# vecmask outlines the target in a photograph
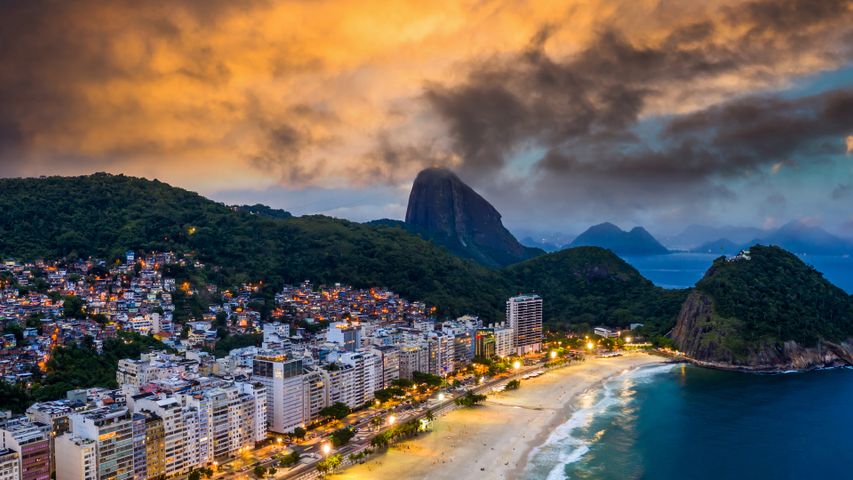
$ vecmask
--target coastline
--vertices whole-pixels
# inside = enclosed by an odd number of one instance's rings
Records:
[[[589,359],[585,362],[551,370],[540,377],[523,381],[520,390],[492,394],[484,405],[470,409],[456,409],[434,421],[433,431],[397,445],[359,465],[352,466],[334,475],[335,479],[425,478],[455,480],[472,477],[501,480],[522,477],[531,451],[545,442],[553,430],[568,419],[573,412],[576,398],[614,376],[643,366],[664,364],[671,361],[665,358],[644,353],[630,353],[619,357]]]

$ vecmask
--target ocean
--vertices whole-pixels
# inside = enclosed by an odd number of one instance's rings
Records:
[[[710,370],[682,364],[642,367],[615,377],[577,397],[574,414],[552,432],[545,443],[531,452],[525,474],[526,479],[638,479],[673,480],[853,478],[853,369],[841,369],[773,375],[761,375]]]
[[[642,274],[657,285],[666,288],[684,288],[691,287],[701,278],[712,263],[714,259],[720,256],[715,254],[675,253],[674,254],[631,257],[623,257],[626,261],[637,269]],[[798,255],[804,262],[811,265],[817,270],[823,274],[825,278],[848,293],[853,294],[853,257]]]

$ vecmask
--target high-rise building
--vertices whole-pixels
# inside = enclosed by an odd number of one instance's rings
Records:
[[[0,480],[19,480],[20,476],[18,454],[14,451],[10,449],[0,449]]]
[[[210,425],[208,404],[203,400],[194,405],[184,405],[176,395],[163,398],[156,397],[139,399],[134,402],[135,408],[140,414],[148,413],[153,414],[162,419],[163,429],[164,461],[164,472],[166,476],[184,474],[199,466],[205,465],[213,460],[210,445]],[[146,459],[146,471],[149,466]]]
[[[490,328],[482,328],[476,330],[473,339],[474,353],[476,357],[481,358],[490,359],[496,357],[496,343],[494,329]]]
[[[511,355],[515,352],[514,347],[514,332],[512,328],[502,326],[495,326],[493,330],[495,342],[495,355],[499,358],[503,358]]]
[[[327,334],[327,341],[341,345],[343,349],[349,352],[354,352],[360,348],[361,336],[361,326],[347,322],[335,322],[329,326]]]
[[[253,359],[252,374],[252,380],[261,384],[266,388],[267,402],[267,422],[269,430],[279,433],[288,433],[307,422],[304,408],[303,371],[303,362],[301,358],[290,358],[285,355],[258,355]]]
[[[71,431],[70,435],[94,442],[97,461],[96,480],[129,480],[134,478],[134,453],[133,416],[127,408],[121,407],[104,407],[70,415],[71,425]],[[57,466],[67,454],[62,448],[67,447],[73,451],[67,455],[83,455],[79,448],[69,443],[58,446],[57,455]],[[81,478],[85,475],[85,471],[80,471],[67,478]]]
[[[453,336],[437,332],[431,332],[427,334],[427,343],[429,355],[428,373],[444,377],[453,372],[454,366],[454,352],[455,348]]]
[[[20,480],[50,480],[50,447],[49,434],[51,427],[44,424],[32,422],[26,417],[17,417],[4,420],[0,426],[0,450],[9,449],[18,454],[18,468]]]
[[[429,372],[429,352],[426,345],[410,344],[401,347],[399,351],[399,377],[405,379],[411,379],[413,371],[425,372]]]
[[[160,417],[153,413],[144,412],[143,415],[145,419],[145,449],[146,453],[145,460],[145,474],[144,478],[148,479],[153,478],[158,478],[165,475],[165,433],[163,421]]]
[[[56,480],[97,480],[97,459],[96,444],[94,440],[78,437],[70,433],[65,433],[56,438],[55,442],[57,467],[56,472]]]
[[[400,378],[400,356],[399,349],[393,346],[387,345],[372,346],[370,350],[379,357],[381,366],[380,381],[380,388],[386,388],[390,387],[392,382]]]
[[[543,335],[542,322],[542,299],[537,295],[519,295],[508,300],[506,304],[506,315],[507,321],[514,334],[515,353],[521,355],[541,351]]]

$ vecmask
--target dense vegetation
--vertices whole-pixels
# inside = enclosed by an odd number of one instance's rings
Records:
[[[819,339],[840,340],[853,337],[853,300],[843,291],[826,280],[821,274],[792,254],[778,247],[755,246],[750,249],[750,260],[727,261],[723,256],[716,260],[705,276],[696,286],[697,290],[710,296],[713,301],[716,316],[736,322],[739,337],[748,342],[772,340],[781,341],[794,340],[801,344],[812,345]]]
[[[309,279],[319,283],[345,281],[357,287],[386,286],[410,298],[422,299],[455,314],[472,310],[493,313],[500,304],[501,277],[489,269],[449,254],[428,242],[397,228],[375,227],[319,216],[292,218],[273,218],[269,211],[251,207],[253,213],[230,208],[190,192],[163,183],[119,175],[96,174],[91,176],[0,180],[0,256],[25,259],[69,256],[119,258],[127,249],[171,251],[197,255],[198,260],[222,268],[218,273],[209,272],[210,280],[225,285],[262,280],[265,284],[279,286],[286,282],[294,283]]]
[[[611,252],[596,248],[574,249],[532,259],[502,270],[490,268],[457,257],[446,250],[395,226],[359,224],[321,216],[289,218],[283,213],[255,206],[231,208],[163,183],[119,175],[96,174],[91,176],[0,180],[0,256],[22,259],[96,256],[111,259],[120,257],[127,250],[169,250],[192,256],[215,268],[197,269],[187,267],[170,273],[194,283],[211,282],[227,288],[245,281],[264,281],[263,294],[269,298],[285,284],[309,279],[318,283],[346,282],[358,287],[385,286],[409,298],[437,306],[441,315],[477,313],[490,322],[502,318],[506,297],[522,291],[540,293],[545,299],[546,319],[554,325],[604,323],[622,325],[636,321],[668,328],[674,319],[685,293],[660,290]],[[177,312],[188,317],[205,308],[201,296],[176,297]]]
[[[666,333],[674,324],[675,318],[686,296],[686,290],[666,290],[655,286],[635,269],[610,251],[595,247],[577,247],[539,257],[508,267],[507,272],[512,284],[522,286],[528,291],[537,292],[543,296],[544,318],[554,326],[570,323],[580,327],[601,324],[617,326],[627,326],[631,323],[643,323],[653,332]]]

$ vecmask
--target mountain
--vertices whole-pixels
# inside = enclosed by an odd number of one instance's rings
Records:
[[[527,247],[540,249],[548,253],[551,253],[557,251],[561,248],[559,244],[553,243],[548,242],[543,239],[537,240],[529,236],[521,238],[520,243]]]
[[[665,333],[673,327],[676,315],[687,294],[687,290],[667,290],[656,286],[646,279],[633,267],[612,252],[598,247],[576,247],[528,260],[505,268],[509,283],[544,296],[543,308],[545,316],[553,326],[569,324],[585,324],[591,327],[600,324],[627,327],[632,323],[643,323],[652,332]]]
[[[52,177],[33,179],[0,179],[0,257],[26,259],[95,256],[112,260],[128,249],[171,251],[194,254],[203,263],[217,266],[219,270],[206,272],[208,282],[233,286],[249,280],[264,280],[269,298],[285,283],[297,283],[309,279],[319,283],[345,281],[358,287],[387,286],[409,298],[420,299],[440,307],[448,314],[477,311],[489,316],[500,314],[508,287],[499,273],[452,255],[435,245],[399,228],[376,227],[320,216],[278,218],[236,210],[193,193],[161,182],[118,175],[97,174],[80,177]]]
[[[670,253],[667,249],[642,227],[636,227],[627,232],[612,223],[603,223],[591,227],[572,241],[569,247],[588,246],[596,246],[609,249],[619,255],[649,255]]]
[[[711,366],[766,371],[805,369],[846,364],[853,365],[853,299],[795,256],[781,248],[755,245],[747,253],[730,259],[718,258],[689,295],[678,316],[672,337],[677,347],[698,362]]]
[[[761,237],[768,232],[754,227],[743,227],[729,226],[715,227],[695,224],[691,224],[683,231],[677,235],[665,239],[664,243],[669,247],[674,249],[693,250],[702,245],[720,239],[726,239],[738,245],[745,245],[750,241]]]
[[[518,229],[513,231],[517,238],[521,238],[520,242],[527,247],[535,248],[539,248],[547,252],[554,252],[563,248],[563,246],[569,244],[576,236],[559,232],[545,232],[526,229]]]
[[[725,255],[730,255],[735,254],[744,248],[744,244],[739,244],[725,238],[722,238],[711,242],[707,242],[700,245],[689,250],[692,253],[707,253]]]
[[[756,244],[780,246],[785,249],[798,254],[825,255],[841,255],[853,253],[853,241],[838,237],[817,226],[810,225],[804,222],[795,220],[790,222],[775,230],[769,231],[739,227],[724,227],[720,228],[704,227],[692,225],[683,233],[681,239],[687,233],[695,234],[697,239],[700,235],[712,235],[704,238],[717,239],[712,241],[704,241],[696,246],[690,247],[689,251],[696,253],[709,253],[732,254]],[[747,234],[753,235],[748,238],[743,237]]]
[[[635,321],[660,326],[659,334],[671,329],[685,292],[658,289],[613,253],[597,248],[574,249],[540,256],[501,270],[458,257],[400,227],[400,222],[380,221],[380,225],[365,225],[322,216],[279,218],[241,211],[165,183],[120,175],[97,174],[84,176],[0,180],[0,258],[32,259],[94,256],[111,260],[119,258],[129,249],[140,251],[167,250],[193,256],[212,268],[177,271],[202,292],[204,282],[230,288],[247,281],[264,281],[260,295],[269,302],[285,283],[297,283],[309,279],[317,283],[345,282],[356,287],[385,286],[408,298],[437,306],[442,317],[475,312],[488,321],[500,321],[507,297],[522,291],[543,294],[547,322],[564,327],[571,323],[606,323]],[[206,304],[190,304],[192,315],[205,311]],[[203,295],[192,295],[191,302],[203,302]]]
[[[776,245],[795,253],[803,253],[817,255],[840,255],[853,253],[853,242],[838,237],[817,226],[809,225],[804,222],[795,220],[786,224],[778,229],[758,239],[753,242],[769,245]]]
[[[405,222],[411,230],[463,257],[472,259],[489,266],[504,266],[542,254],[541,250],[522,246],[502,224],[500,215],[496,209],[451,171],[443,168],[429,168],[420,172],[415,179],[410,193]]]

